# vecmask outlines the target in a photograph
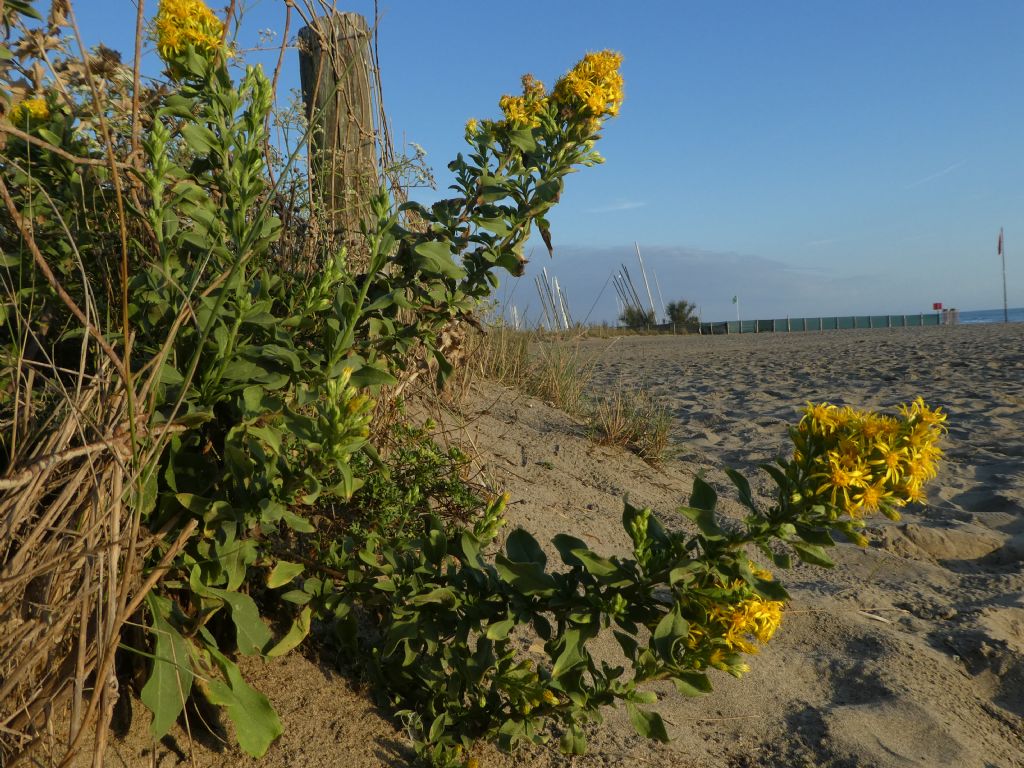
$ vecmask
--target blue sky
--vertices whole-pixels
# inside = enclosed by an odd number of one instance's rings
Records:
[[[385,104],[397,138],[423,145],[442,189],[414,193],[426,201],[445,196],[446,164],[462,148],[463,123],[468,118],[494,116],[501,93],[517,91],[519,75],[528,71],[550,84],[588,50],[614,48],[623,52],[626,99],[620,116],[608,124],[600,148],[608,163],[570,177],[552,221],[555,259],[537,242],[530,270],[546,267],[564,284],[577,320],[597,301],[590,320],[613,320],[616,310],[611,287],[598,297],[612,270],[623,261],[634,271],[634,240],[657,273],[665,300],[684,298],[699,304],[705,320],[736,317],[731,298],[738,293],[744,318],[918,312],[937,301],[966,310],[1001,306],[1003,289],[995,239],[1005,226],[1010,306],[1024,306],[1024,4],[1017,0],[804,2],[515,2],[380,0],[378,28]],[[76,7],[87,42],[103,41],[130,56],[134,5],[120,0],[127,12],[112,17],[110,0],[78,0]],[[283,30],[282,1],[249,2],[241,42],[255,42],[258,29]],[[534,316],[538,305],[532,283],[506,281],[502,294]],[[354,0],[343,8],[374,17],[373,2]],[[295,53],[284,74],[284,87],[298,87]]]

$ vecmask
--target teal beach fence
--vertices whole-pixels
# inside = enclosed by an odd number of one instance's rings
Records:
[[[937,326],[942,325],[942,313],[936,312],[905,315],[874,315],[833,317],[791,318],[760,320],[748,320],[701,323],[699,333],[706,334],[765,333],[779,333],[858,329]]]

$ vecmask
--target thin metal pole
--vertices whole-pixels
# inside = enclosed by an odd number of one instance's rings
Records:
[[[651,291],[639,247],[637,242],[634,243],[642,275],[649,301],[652,313],[655,315],[655,322],[657,321],[655,304],[653,300],[653,296]]]
[[[1003,238],[1003,233],[1001,228],[1000,236],[1002,263],[1003,293],[1004,299],[1004,323],[1008,323],[1008,314],[1007,291],[1006,279],[1005,252],[1005,241]]]

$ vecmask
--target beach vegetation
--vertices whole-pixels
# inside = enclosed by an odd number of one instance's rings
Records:
[[[620,445],[634,452],[649,463],[656,463],[665,458],[670,442],[670,431],[673,419],[671,414],[664,406],[642,389],[629,389],[621,387],[599,395],[592,404],[589,415],[589,421],[595,441],[607,445]]]
[[[344,649],[411,736],[422,763],[449,768],[474,764],[473,744],[488,738],[507,748],[557,739],[569,755],[586,751],[586,726],[617,702],[643,737],[669,739],[648,683],[669,680],[683,696],[709,692],[711,669],[737,676],[783,621],[787,592],[775,574],[796,557],[823,566],[835,532],[862,544],[865,516],[920,499],[935,469],[944,415],[918,401],[887,417],[814,406],[793,432],[794,455],[766,468],[779,488],[774,500],[762,504],[741,474],[728,472],[748,515],[736,522],[716,514],[717,493],[700,477],[670,526],[650,510],[625,504],[621,523],[632,544],[629,556],[606,556],[568,532],[553,537],[558,564],[521,528],[504,535],[508,496],[468,483],[463,453],[433,444],[429,426],[409,423],[394,402],[401,387],[426,374],[442,386],[454,372],[445,332],[477,314],[504,274],[521,275],[531,228],[550,238],[548,216],[570,172],[602,161],[594,145],[623,100],[619,53],[590,52],[550,89],[524,75],[521,94],[500,99],[501,119],[472,119],[464,129],[468,150],[452,161],[453,197],[426,206],[381,189],[369,198],[359,258],[318,235],[329,212],[316,208],[294,151],[269,151],[273,82],[258,66],[240,66],[220,20],[199,0],[161,0],[154,32],[167,84],[146,88],[113,56],[76,60],[63,43],[64,3],[43,20],[27,0],[8,0],[2,11],[8,37],[0,58],[2,98],[18,121],[0,124],[0,283],[0,580],[0,761],[16,760],[50,728],[54,711],[70,700],[69,732],[58,748],[76,753],[90,737],[100,764],[119,687],[115,670],[135,667],[152,739],[161,739],[188,711],[189,698],[220,708],[244,753],[264,756],[284,727],[269,698],[244,677],[239,657],[274,659],[311,640]],[[561,402],[577,402],[571,357],[549,365]],[[615,666],[592,655],[591,643],[610,632],[624,655]]]
[[[622,325],[631,330],[648,330],[657,324],[657,320],[654,310],[631,305],[627,305],[622,310],[619,316],[619,321]]]
[[[669,321],[677,332],[683,330],[692,331],[697,329],[698,321],[696,304],[685,300],[671,301],[665,307],[666,313]]]

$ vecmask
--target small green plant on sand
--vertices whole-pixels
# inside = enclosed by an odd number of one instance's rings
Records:
[[[774,503],[760,505],[743,475],[727,470],[747,514],[742,521],[725,521],[716,514],[717,493],[698,477],[688,504],[676,510],[697,532],[668,529],[651,510],[625,505],[622,523],[634,546],[630,557],[604,556],[573,535],[559,534],[551,542],[562,563],[554,569],[537,541],[523,529],[514,530],[493,560],[485,556],[502,524],[503,499],[495,500],[472,528],[452,529],[430,517],[420,540],[396,549],[381,539],[340,543],[324,559],[347,578],[306,581],[304,588],[319,605],[335,605],[338,633],[354,654],[367,660],[381,695],[407,724],[421,756],[433,766],[464,766],[475,740],[487,736],[509,750],[522,743],[543,743],[557,732],[563,752],[580,755],[586,750],[585,723],[599,721],[601,708],[622,701],[638,734],[665,741],[669,735],[660,715],[645,708],[658,698],[644,683],[669,679],[683,696],[711,691],[711,669],[739,677],[750,668],[743,657],[770,640],[782,621],[787,593],[768,568],[789,568],[792,555],[817,566],[833,566],[826,552],[836,534],[863,546],[864,517],[878,511],[896,519],[899,506],[923,499],[924,485],[934,474],[945,415],[916,401],[891,416],[812,404],[792,432],[792,457],[764,467],[778,485]],[[611,631],[628,663],[614,667],[593,658],[587,645],[603,631]],[[362,640],[353,608],[357,604],[376,618],[371,645]],[[534,656],[518,652],[512,635],[532,635],[544,651]]]

